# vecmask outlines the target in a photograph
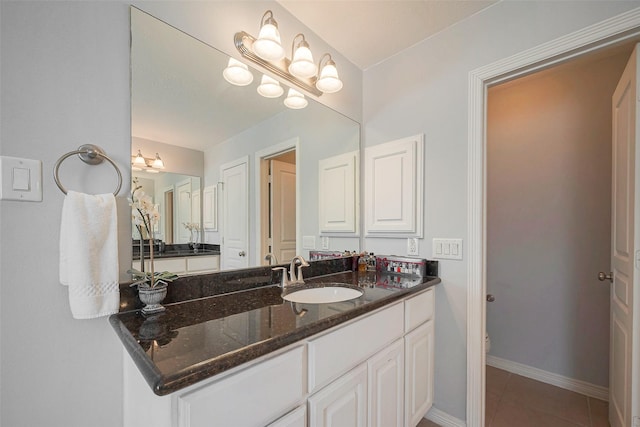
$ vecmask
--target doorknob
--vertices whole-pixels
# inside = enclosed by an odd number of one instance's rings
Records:
[[[238,255],[241,257],[244,257],[246,255],[245,251],[240,251]]]
[[[487,294],[486,297],[486,301],[489,302],[494,302],[495,300],[495,296],[491,294]]]
[[[599,272],[598,277],[599,280],[602,281],[608,280],[611,282],[613,282],[613,274],[611,271],[608,275],[604,272]]]

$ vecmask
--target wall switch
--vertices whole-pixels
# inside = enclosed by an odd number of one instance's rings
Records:
[[[407,241],[407,255],[413,256],[417,256],[419,254],[418,243],[418,239],[416,238],[408,238]]]
[[[432,258],[439,259],[447,259],[462,260],[463,248],[463,243],[462,239],[452,239],[434,238],[432,241]]]
[[[0,200],[35,201],[42,202],[42,162],[39,160],[34,160],[4,156],[0,156]]]
[[[321,239],[321,248],[324,250],[328,250],[330,247],[329,241],[329,237],[327,236],[322,236]]]

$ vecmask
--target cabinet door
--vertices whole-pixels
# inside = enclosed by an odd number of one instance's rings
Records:
[[[405,374],[405,427],[415,427],[429,410],[433,402],[434,349],[434,323],[432,319],[405,336],[405,363],[406,367]]]
[[[370,359],[368,363],[369,397],[369,427],[376,427],[403,426],[404,398],[404,344],[402,338]]]
[[[321,233],[357,233],[357,220],[358,214],[356,202],[358,198],[358,184],[357,177],[359,173],[358,166],[358,152],[351,152],[318,161],[319,175],[319,229]]]
[[[362,364],[309,398],[309,417],[310,427],[365,427],[367,416],[367,364]]]
[[[306,405],[302,405],[271,424],[267,427],[307,427],[306,418]]]
[[[203,225],[204,229],[212,231],[217,231],[217,186],[208,186],[203,191]]]

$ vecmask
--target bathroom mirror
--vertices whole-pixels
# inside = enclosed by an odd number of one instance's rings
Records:
[[[308,258],[309,250],[359,250],[358,197],[359,179],[360,124],[308,97],[308,107],[296,111],[282,104],[289,88],[283,84],[284,94],[272,100],[256,93],[263,74],[250,66],[254,82],[243,87],[231,85],[222,76],[230,56],[137,9],[131,7],[132,129],[132,157],[140,150],[145,158],[154,158],[157,152],[165,164],[164,173],[174,173],[201,178],[200,187],[191,189],[201,202],[200,209],[193,209],[192,222],[200,222],[202,243],[221,246],[221,268],[228,269],[265,265],[264,255],[278,245],[279,263],[299,253]],[[353,175],[353,182],[348,181],[347,190],[338,193],[328,185],[345,171],[336,165],[347,164],[348,175]],[[350,207],[345,223],[332,221],[342,215],[344,206]],[[137,175],[144,177],[147,173],[144,168]]]

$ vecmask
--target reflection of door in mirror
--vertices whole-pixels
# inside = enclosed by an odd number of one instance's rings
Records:
[[[176,211],[178,228],[177,239],[176,243],[187,243],[191,241],[191,231],[184,225],[191,222],[192,215],[191,194],[191,180],[186,180],[177,184],[177,200],[178,206]]]
[[[174,195],[173,188],[169,186],[169,189],[164,192],[164,204],[163,215],[165,219],[164,224],[164,240],[166,244],[174,244],[173,240],[174,230],[173,226],[174,224],[174,204],[173,206]]]
[[[223,204],[223,222],[222,227],[223,233],[221,245],[221,260],[223,269],[232,269],[245,268],[249,266],[248,253],[248,218],[249,214],[248,195],[248,155],[238,160],[221,166]]]
[[[287,263],[296,255],[296,156],[295,149],[269,158],[261,158],[261,188],[262,194],[260,198],[261,204],[261,231],[261,251],[260,258],[266,264],[265,254],[270,253],[275,255],[278,263]]]

